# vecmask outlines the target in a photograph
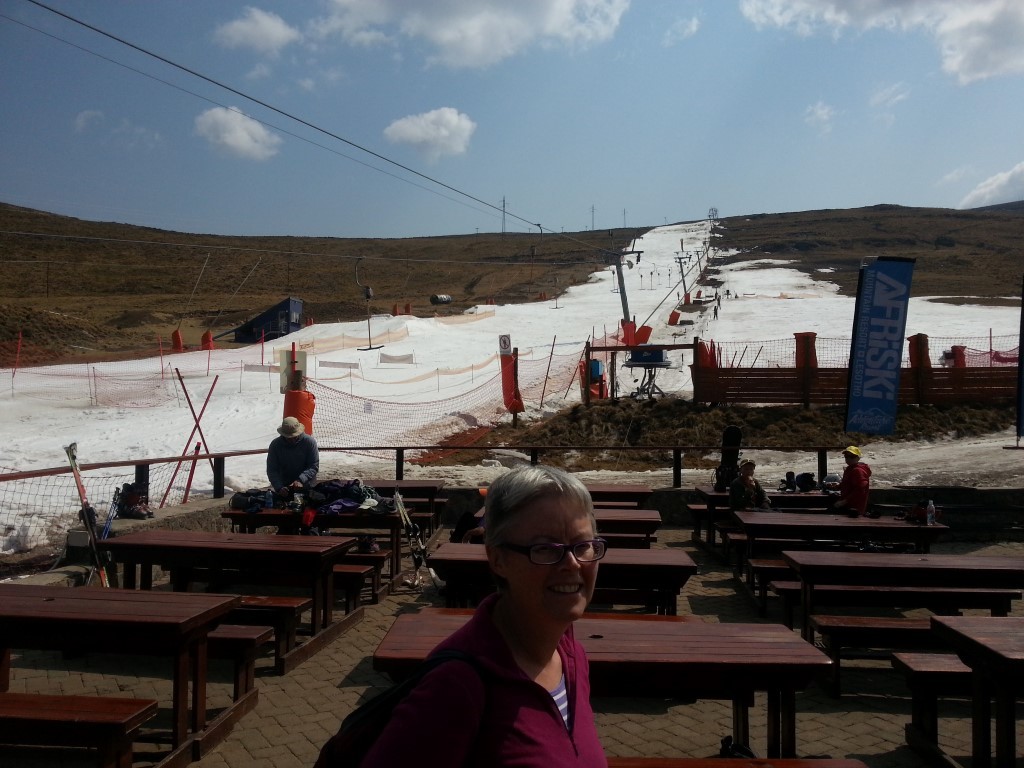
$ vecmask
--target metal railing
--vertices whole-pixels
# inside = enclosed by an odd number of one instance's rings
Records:
[[[425,445],[421,446],[375,446],[319,447],[320,452],[353,453],[378,452],[385,450],[394,451],[394,473],[397,480],[404,479],[406,454],[432,451],[487,452],[497,449],[522,452],[529,455],[531,464],[539,464],[545,454],[603,452],[613,451],[617,453],[642,452],[646,454],[663,452],[670,455],[674,488],[681,488],[685,454],[721,453],[722,445],[658,445],[624,446],[532,445],[472,446]],[[130,460],[111,462],[81,464],[81,471],[134,466],[135,482],[148,484],[151,466],[159,464],[174,463],[183,464],[209,460],[212,464],[214,498],[222,498],[225,494],[226,463],[229,458],[266,454],[268,449],[249,450]],[[818,476],[823,478],[827,473],[827,454],[840,452],[844,446],[762,446],[744,445],[740,448],[745,451],[767,450],[782,452],[815,453],[817,458]],[[4,474],[0,474],[0,483],[68,474],[70,467],[59,467]]]

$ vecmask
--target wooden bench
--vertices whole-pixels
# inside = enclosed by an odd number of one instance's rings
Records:
[[[135,732],[158,713],[158,703],[153,700],[126,698],[48,695],[25,693],[0,693],[0,743],[39,746],[71,746],[97,749],[97,765],[101,768],[131,768],[133,761],[132,743]]]
[[[1013,601],[1022,599],[1022,590],[1008,589],[881,586],[839,585],[815,585],[814,590],[814,606],[866,606],[900,608],[925,608],[937,613],[948,613],[966,609],[989,610],[992,616],[1008,616]],[[778,580],[770,582],[771,589],[783,599],[783,623],[791,630],[794,625],[793,618],[794,610],[801,598],[801,585],[799,581]]]
[[[746,564],[746,578],[748,587],[754,596],[758,609],[758,615],[762,617],[767,616],[767,605],[769,585],[772,581],[779,581],[786,580],[794,574],[785,560],[774,558],[749,558]]]
[[[715,522],[714,527],[723,544],[721,555],[725,563],[733,562],[734,575],[738,574],[744,561],[749,539],[747,535],[735,526]],[[735,551],[735,563],[733,557]]]
[[[273,626],[275,647],[275,669],[280,674],[285,674],[296,665],[289,662],[290,655],[297,645],[297,631],[303,613],[312,609],[313,603],[310,598],[283,596],[243,596],[241,605],[230,612],[224,620],[226,624]]]
[[[833,663],[828,688],[830,694],[835,697],[841,696],[840,661],[843,649],[851,648],[908,649],[928,649],[938,645],[931,632],[930,619],[925,618],[843,616],[813,614],[809,619],[812,630],[821,635],[821,646]]]
[[[773,758],[769,759],[747,758],[675,758],[653,757],[607,757],[608,768],[869,768],[862,760],[845,758],[840,759],[822,758]]]
[[[350,563],[333,565],[333,576],[336,595],[339,591],[344,593],[345,613],[351,613],[359,607],[363,588],[368,578],[372,580],[374,569],[372,565],[365,565]]]
[[[706,545],[704,536],[709,536],[710,527],[713,523],[707,503],[691,502],[686,502],[685,507],[690,517],[693,524],[693,529],[691,535],[691,540],[702,547]]]
[[[255,687],[255,660],[260,647],[272,641],[274,637],[274,628],[270,626],[221,624],[208,634],[208,654],[209,658],[227,659],[233,662],[233,700],[237,703],[249,695],[253,696],[253,706],[258,692]]]
[[[640,509],[640,502],[633,500],[618,500],[612,499],[610,500],[595,500],[591,503],[595,509]]]
[[[641,533],[603,533],[599,532],[598,536],[606,541],[609,547],[641,549],[650,549],[652,544],[657,543],[657,537]]]
[[[970,697],[972,693],[972,671],[955,654],[900,652],[893,654],[892,664],[895,669],[903,673],[911,693],[911,722],[905,726],[906,744],[924,756],[934,757],[942,753],[938,745],[938,698],[952,696]]]
[[[384,567],[390,567],[392,556],[391,550],[382,548],[378,552],[368,553],[352,551],[343,555],[339,562],[345,565],[353,565],[370,566],[372,570],[369,575],[371,592],[371,603],[376,604],[390,593],[390,587],[397,574],[388,572],[388,578],[384,578]]]

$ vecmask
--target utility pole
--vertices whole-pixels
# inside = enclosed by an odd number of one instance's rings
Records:
[[[506,211],[506,201],[504,195],[502,201],[502,228],[501,230],[502,236],[503,238],[506,230],[506,221],[505,217]]]
[[[591,210],[592,218],[591,227],[591,231],[594,231],[595,227],[595,207],[592,203]]]

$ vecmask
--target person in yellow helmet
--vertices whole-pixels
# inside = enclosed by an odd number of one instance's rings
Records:
[[[851,445],[842,452],[846,466],[838,488],[840,496],[833,509],[846,512],[853,517],[861,516],[867,513],[871,471],[870,467],[862,461],[862,453],[859,447]]]

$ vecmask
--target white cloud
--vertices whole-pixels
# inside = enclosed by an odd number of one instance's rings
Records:
[[[974,171],[971,165],[965,165],[954,169],[946,174],[937,182],[936,186],[943,186],[958,183]]]
[[[127,119],[123,119],[113,133],[121,145],[129,149],[153,149],[163,144],[163,137],[159,132],[133,123]]]
[[[103,112],[96,110],[85,110],[77,114],[74,121],[74,128],[76,133],[80,133],[84,132],[94,125],[102,122],[104,118]]]
[[[909,98],[910,90],[908,86],[902,82],[898,82],[885,87],[881,88],[871,95],[869,102],[872,107],[881,108],[891,108],[897,104]]]
[[[288,45],[302,39],[301,33],[289,25],[278,15],[251,7],[246,7],[241,18],[226,23],[217,28],[214,35],[216,41],[228,48],[248,48],[263,54],[275,56]]]
[[[428,3],[410,3],[406,0],[331,0],[331,14],[313,23],[311,34],[318,37],[339,36],[353,45],[371,45],[389,42],[401,37],[429,42],[437,52],[428,60],[454,68],[486,67],[518,54],[532,44],[581,46],[610,40],[629,5],[629,0],[449,0],[432,0]]]
[[[272,71],[266,64],[259,62],[246,75],[246,79],[255,80],[264,79],[270,76]]]
[[[310,92],[314,91],[315,85],[315,80],[309,77],[298,79],[298,85],[303,91]]]
[[[971,208],[980,207],[1002,203],[1024,200],[1024,162],[1020,162],[1010,170],[996,174],[983,181],[962,200],[958,207],[963,208]]]
[[[1024,37],[1024,3],[1018,0],[742,0],[739,6],[744,16],[758,27],[789,28],[802,35],[810,35],[822,30],[837,34],[846,28],[863,30],[879,28],[908,31],[920,30],[932,36],[940,52],[944,71],[957,77],[961,84],[1001,75],[1024,74],[1024,47],[1020,42]]]
[[[699,31],[700,25],[700,21],[696,16],[691,18],[678,20],[669,26],[663,34],[662,43],[664,47],[670,47],[684,40],[694,36]]]
[[[195,131],[215,147],[235,156],[262,161],[274,156],[282,140],[259,123],[235,108],[216,107],[199,114],[195,120]]]
[[[821,101],[819,101],[814,104],[807,107],[804,113],[804,121],[809,125],[816,129],[823,134],[827,133],[831,131],[833,121],[837,113],[834,107]]]
[[[468,148],[469,142],[476,128],[476,124],[466,115],[450,107],[443,107],[429,112],[408,116],[395,121],[384,130],[385,137],[391,142],[412,145],[425,154],[428,160],[435,161],[442,156],[463,154]]]

